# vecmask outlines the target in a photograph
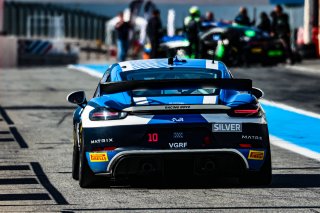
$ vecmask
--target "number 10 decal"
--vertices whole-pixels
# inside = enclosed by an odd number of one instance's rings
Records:
[[[158,133],[148,133],[148,142],[151,143],[157,143],[158,141]]]

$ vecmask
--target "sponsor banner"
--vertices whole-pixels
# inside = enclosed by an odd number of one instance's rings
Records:
[[[264,151],[260,151],[250,150],[248,157],[248,159],[253,160],[263,160],[264,158]]]
[[[91,153],[89,154],[90,156],[90,162],[106,162],[108,161],[108,157],[106,153]]]
[[[212,126],[212,132],[242,132],[242,124],[240,123],[213,123]]]

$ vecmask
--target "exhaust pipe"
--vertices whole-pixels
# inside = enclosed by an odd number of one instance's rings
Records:
[[[145,173],[149,173],[155,171],[154,165],[151,163],[143,163],[141,166],[142,171]]]
[[[211,160],[209,160],[205,162],[202,168],[202,170],[208,172],[212,172],[215,168],[215,163]]]

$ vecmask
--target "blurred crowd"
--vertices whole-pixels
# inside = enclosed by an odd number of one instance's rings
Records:
[[[256,11],[254,11],[254,17],[252,20],[248,15],[247,7],[240,7],[239,12],[232,21],[222,21],[228,24],[238,25],[241,26],[254,27],[262,31],[272,37],[281,41],[287,52],[288,58],[291,58],[292,51],[291,49],[289,17],[283,10],[283,6],[276,5],[271,13],[261,12],[259,15],[259,20],[256,20]],[[209,27],[213,27],[217,25],[217,22],[212,11],[204,11],[204,13],[196,6],[192,6],[189,10],[187,15],[184,20],[183,27],[183,33],[189,42],[188,55],[194,55],[197,59],[199,56],[200,33]],[[163,25],[160,16],[160,11],[152,1],[147,1],[144,8],[144,16],[147,20],[147,24],[146,33],[151,46],[150,58],[159,58],[158,51],[160,45],[161,39],[164,35]],[[116,25],[118,56],[118,60],[122,61],[126,59],[129,45],[129,32],[132,26],[129,22],[124,22],[123,13],[119,13],[119,21]],[[137,13],[135,5],[131,4],[130,7],[132,13]],[[133,3],[139,4],[142,1],[133,1]]]

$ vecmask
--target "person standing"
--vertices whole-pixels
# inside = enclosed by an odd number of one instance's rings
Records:
[[[189,42],[188,53],[190,58],[198,58],[199,54],[199,48],[200,44],[199,35],[201,27],[201,14],[199,8],[196,6],[192,6],[189,10],[189,14],[184,20],[184,27],[187,38]]]
[[[255,20],[254,19],[251,23],[249,16],[248,18],[248,13],[246,8],[244,7],[240,7],[239,12],[239,14],[235,17],[234,22],[240,25],[245,26],[251,26],[255,24]]]
[[[202,21],[201,26],[201,30],[204,31],[216,26],[215,22],[214,13],[210,11],[207,11],[205,14],[205,16],[203,20]]]
[[[257,26],[257,28],[261,30],[262,31],[269,33],[271,32],[271,22],[268,16],[265,12],[261,12],[260,15],[260,22]]]
[[[276,7],[274,9],[274,16],[272,26],[272,31],[273,29],[272,35],[277,38],[280,39],[283,44],[285,48],[287,53],[287,57],[290,59],[290,63],[293,64],[294,64],[294,60],[291,47],[290,30],[289,20],[289,16],[285,13],[283,11],[283,7],[282,9],[281,5],[276,5]]]
[[[152,16],[149,20],[147,26],[147,34],[151,43],[151,52],[150,57],[153,58],[157,58],[159,57],[158,52],[160,44],[160,40],[162,36],[162,23],[160,17],[160,12],[158,9],[154,9],[156,10],[153,10]]]
[[[129,46],[129,32],[131,27],[129,22],[125,22],[124,19],[123,14],[121,11],[118,16],[119,18],[119,20],[115,27],[117,35],[117,46],[118,52],[117,57],[118,61],[122,61],[126,60],[128,50]]]

